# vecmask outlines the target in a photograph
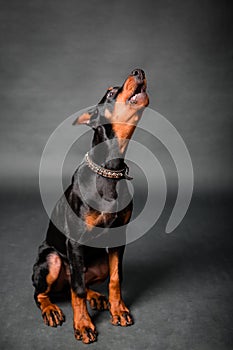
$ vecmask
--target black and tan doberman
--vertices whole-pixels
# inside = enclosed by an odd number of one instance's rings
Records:
[[[122,272],[122,260],[125,246],[120,239],[120,245],[104,243],[99,247],[87,244],[84,237],[95,237],[95,229],[104,229],[104,235],[111,235],[111,228],[122,227],[123,231],[130,219],[133,207],[132,200],[128,201],[129,193],[127,188],[128,168],[124,161],[124,157],[129,141],[142,114],[149,101],[146,91],[146,79],[143,70],[135,69],[127,78],[121,87],[110,87],[98,105],[79,116],[72,124],[85,124],[90,126],[94,132],[92,147],[72,177],[72,182],[54,208],[45,240],[39,248],[39,254],[33,269],[33,274],[32,278],[35,289],[35,301],[41,311],[45,324],[54,327],[61,325],[65,320],[64,314],[58,306],[51,302],[51,293],[62,292],[65,286],[69,286],[73,311],[73,322],[75,338],[89,344],[97,340],[97,333],[87,309],[87,300],[93,309],[102,310],[109,309],[112,325],[129,326],[133,324],[132,317],[122,298],[121,288]],[[89,289],[92,284],[104,281],[109,278],[109,299],[99,293]],[[91,200],[96,198],[101,198],[105,204],[104,210],[98,210],[95,205],[90,205]],[[126,206],[117,210],[120,196],[125,199]],[[88,193],[89,200],[85,201],[83,193]],[[77,225],[71,210],[79,219]],[[82,187],[80,191],[80,183]]]

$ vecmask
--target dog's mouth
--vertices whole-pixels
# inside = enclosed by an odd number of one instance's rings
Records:
[[[139,84],[133,94],[128,100],[129,103],[132,104],[136,104],[146,97],[147,96],[146,91],[146,86],[143,82],[142,84]]]
[[[144,107],[148,106],[149,102],[149,98],[146,91],[147,86],[147,82],[146,80],[144,71],[140,69],[136,69],[132,71],[132,72],[125,81],[117,96],[116,101],[116,102],[123,103],[129,107],[133,107],[128,109],[132,110],[130,109],[136,110],[140,110]]]

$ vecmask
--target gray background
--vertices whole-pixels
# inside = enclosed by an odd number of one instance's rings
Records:
[[[113,84],[121,84],[126,75],[135,67],[142,67],[147,73],[151,108],[156,110],[171,121],[183,137],[191,154],[195,170],[196,185],[206,188],[218,187],[228,189],[232,184],[231,140],[230,135],[232,123],[232,30],[231,11],[227,1],[179,1],[175,4],[171,1],[120,1],[116,2],[94,1],[47,1],[11,1],[7,2],[1,1],[1,60],[2,66],[1,83],[1,178],[14,182],[15,174],[34,184],[37,180],[39,160],[44,146],[50,134],[63,119],[84,107],[95,104],[102,96],[106,88]]]
[[[67,324],[58,330],[48,329],[42,325],[38,311],[33,304],[30,280],[31,268],[36,255],[37,246],[43,238],[48,220],[41,204],[38,187],[38,171],[41,154],[48,138],[53,131],[66,117],[87,106],[95,104],[101,97],[108,86],[120,84],[134,67],[142,67],[147,74],[151,108],[165,116],[177,129],[184,139],[192,157],[195,177],[195,188],[193,200],[187,216],[175,233],[170,236],[164,234],[165,215],[159,222],[157,227],[140,240],[128,247],[125,260],[125,277],[124,292],[136,320],[135,326],[129,329],[112,328],[106,315],[96,316],[96,324],[100,334],[98,343],[93,348],[120,349],[182,349],[215,350],[232,348],[232,240],[231,236],[232,152],[232,71],[233,49],[232,13],[229,1],[82,1],[22,1],[0,1],[1,52],[0,56],[1,66],[0,92],[1,110],[0,144],[1,150],[0,184],[1,190],[1,244],[3,251],[1,255],[1,349],[60,349],[84,347],[73,339],[70,305],[65,303],[63,307],[68,317]],[[164,149],[158,146],[158,158],[163,157]]]

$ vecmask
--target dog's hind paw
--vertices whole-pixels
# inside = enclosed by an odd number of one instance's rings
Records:
[[[97,292],[90,290],[88,290],[87,297],[88,302],[89,300],[90,307],[94,310],[102,311],[107,310],[108,310],[108,299],[103,295]]]
[[[59,307],[58,307],[54,304],[50,304],[45,308],[43,309],[42,316],[43,319],[45,324],[49,326],[54,327],[61,326],[65,321],[65,316]]]

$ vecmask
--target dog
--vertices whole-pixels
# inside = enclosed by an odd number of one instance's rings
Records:
[[[134,69],[121,86],[112,87],[108,88],[104,96],[97,105],[78,116],[72,124],[76,125],[83,124],[91,127],[94,132],[92,147],[72,177],[72,182],[55,206],[50,220],[45,240],[39,248],[38,256],[33,268],[32,280],[35,291],[34,297],[37,305],[40,309],[45,324],[52,327],[61,326],[65,320],[65,316],[59,307],[51,302],[51,295],[57,292],[63,293],[65,286],[69,286],[73,315],[73,324],[75,338],[87,344],[97,340],[97,331],[87,310],[87,300],[93,309],[110,311],[112,324],[125,327],[133,324],[133,319],[122,298],[121,288],[122,276],[122,261],[125,247],[124,236],[126,226],[130,220],[133,207],[132,199],[128,200],[129,196],[127,181],[131,179],[128,175],[128,168],[124,161],[125,155],[129,141],[145,108],[149,103],[149,98],[146,91],[147,84],[145,74],[142,69]],[[98,282],[102,282],[108,279],[109,295],[108,299],[89,287]],[[111,235],[112,228],[121,228],[122,235]],[[96,208],[99,199],[103,200],[105,210]],[[119,197],[125,200],[126,206],[119,207]],[[92,244],[96,237],[100,237],[100,245]],[[101,241],[103,236],[95,230],[101,231],[106,239]],[[83,193],[87,194],[88,200],[84,198]],[[79,219],[76,223],[74,216]]]

